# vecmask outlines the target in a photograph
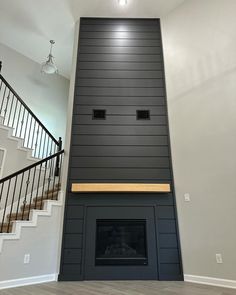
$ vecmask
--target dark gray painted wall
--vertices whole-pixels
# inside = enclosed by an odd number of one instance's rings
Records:
[[[110,206],[126,204],[130,206],[150,204],[155,207],[156,213],[159,279],[181,279],[182,275],[174,194],[137,194],[133,196],[126,194],[71,194],[70,189],[72,182],[101,182],[170,183],[173,190],[173,181],[169,140],[162,48],[159,19],[152,20],[96,19],[82,18],[81,22],[76,84],[72,128],[72,134],[67,197],[65,213],[65,219],[60,280],[75,279],[84,279],[83,270],[85,224],[87,207],[93,205],[102,206]],[[106,120],[93,120],[93,109],[106,109]],[[136,120],[136,110],[150,110],[150,120]]]

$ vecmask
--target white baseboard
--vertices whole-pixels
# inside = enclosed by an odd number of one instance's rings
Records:
[[[0,290],[3,289],[18,287],[22,286],[38,284],[43,283],[55,281],[57,281],[58,274],[49,274],[47,275],[37,276],[25,278],[17,279],[14,280],[0,281]]]
[[[58,274],[50,274],[46,275],[30,277],[12,280],[0,281],[0,291],[1,289],[5,289],[24,286],[37,284],[50,282],[55,281],[57,281],[58,277]],[[217,278],[208,277],[202,276],[188,275],[184,275],[184,281],[194,283],[209,285],[220,287],[236,289],[236,281],[234,280],[229,280]]]
[[[230,280],[217,278],[201,276],[189,275],[184,275],[184,280],[187,282],[197,283],[202,284],[215,286],[220,287],[231,288],[236,289],[236,281],[234,280]]]

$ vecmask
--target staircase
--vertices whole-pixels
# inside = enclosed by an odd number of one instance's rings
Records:
[[[3,238],[9,239],[8,234],[12,238],[14,233],[20,235],[16,232],[20,225],[27,226],[27,221],[31,226],[36,213],[40,216],[40,211],[48,216],[51,206],[60,199],[60,193],[61,189],[60,185],[61,171],[64,150],[62,150],[62,142],[60,137],[57,141],[39,119],[35,115],[9,84],[0,73],[0,127],[2,131],[0,142],[6,137],[11,137],[11,140],[18,142],[17,146],[25,153],[25,161],[28,165],[0,179],[0,246]],[[11,152],[12,162],[16,161]],[[4,129],[6,133],[4,138],[3,136]],[[22,146],[19,147],[19,141]],[[1,62],[0,64],[0,72],[1,70]]]
[[[45,191],[44,195],[41,196],[37,198],[34,198],[32,204],[25,205],[21,205],[20,210],[19,212],[14,212],[10,214],[7,215],[7,222],[3,223],[0,223],[0,228],[2,233],[11,233],[13,229],[13,222],[17,220],[29,220],[29,217],[32,211],[30,210],[44,210],[45,206],[47,200],[58,200],[58,196],[60,189],[60,185],[56,185],[54,189],[46,191]]]
[[[5,210],[1,210],[1,215],[3,222],[0,223],[0,233],[9,233],[13,232],[14,224],[15,221],[29,221],[33,210],[45,210],[46,205],[49,200],[57,201],[61,187],[59,182],[55,183],[51,189],[47,189],[40,194],[33,197],[33,195],[24,198],[20,201],[19,199],[15,201],[15,205],[9,206],[9,208]]]

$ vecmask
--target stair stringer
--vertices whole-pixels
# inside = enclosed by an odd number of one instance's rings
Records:
[[[64,193],[61,189],[58,194],[58,200],[46,200],[44,205],[44,209],[42,210],[34,210],[36,209],[31,210],[29,218],[30,220],[24,221],[26,220],[19,220],[13,221],[13,228],[11,233],[0,233],[0,254],[2,253],[4,241],[15,240],[19,240],[21,237],[21,233],[23,228],[36,227],[38,223],[38,219],[41,217],[50,217],[52,214],[53,207],[62,207],[63,203],[64,195]]]

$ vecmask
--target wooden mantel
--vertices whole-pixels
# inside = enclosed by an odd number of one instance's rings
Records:
[[[102,192],[128,192],[133,193],[131,192],[146,193],[156,193],[154,192],[162,193],[166,193],[171,192],[170,185],[171,184],[149,184],[129,183],[73,183],[72,186],[71,191],[75,193],[81,193]]]

